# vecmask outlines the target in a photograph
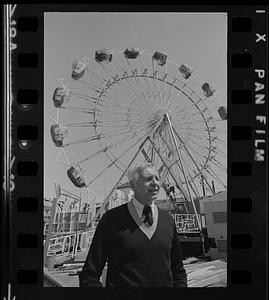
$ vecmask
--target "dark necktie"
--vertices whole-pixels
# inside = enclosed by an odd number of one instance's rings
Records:
[[[151,207],[147,205],[145,205],[143,211],[143,215],[145,216],[144,223],[148,223],[150,227],[153,223],[153,220],[152,211]]]

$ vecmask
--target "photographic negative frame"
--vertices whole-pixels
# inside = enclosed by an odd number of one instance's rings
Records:
[[[6,73],[6,102],[3,106],[4,118],[4,190],[5,200],[3,204],[3,240],[7,239],[2,251],[5,258],[2,273],[4,290],[3,295],[10,293],[17,297],[33,296],[46,297],[50,296],[57,297],[57,293],[71,293],[62,288],[54,293],[43,287],[43,216],[45,190],[46,146],[45,137],[48,127],[44,119],[47,115],[46,106],[47,97],[51,97],[51,90],[46,90],[46,76],[50,70],[46,59],[47,47],[52,46],[52,42],[46,42],[46,18],[55,13],[60,17],[65,15],[86,14],[116,14],[168,14],[172,11],[157,11],[153,8],[128,8],[128,13],[124,7],[89,6],[33,5],[6,5],[5,9],[6,17],[11,22],[6,22],[7,44],[5,51]],[[182,290],[182,297],[191,293],[206,297],[220,297],[224,298],[239,294],[247,299],[253,297],[254,289],[262,298],[265,293],[266,268],[265,263],[267,240],[266,234],[267,182],[266,154],[267,110],[266,96],[267,92],[267,56],[266,24],[267,7],[249,6],[213,7],[178,6],[173,15],[193,14],[226,15],[227,36],[223,37],[227,44],[227,69],[227,89],[223,91],[227,102],[228,117],[227,122],[228,145],[227,208],[227,288],[201,290],[197,289]],[[77,51],[73,54],[79,58],[85,57],[88,50],[79,45],[81,56]],[[174,290],[164,288],[163,295],[175,295]],[[160,48],[167,52],[168,58],[176,59],[163,44]],[[116,292],[95,291],[97,297]],[[144,289],[138,297],[146,296],[150,291]],[[76,289],[75,293],[85,293],[84,289]],[[129,293],[123,289],[119,293]],[[55,77],[70,75],[66,73]],[[127,41],[127,48],[132,41]],[[144,49],[144,45],[136,45]],[[100,44],[105,42],[105,36]],[[159,50],[152,45],[153,50]],[[257,252],[257,258],[252,256]],[[187,47],[183,42],[182,48]]]

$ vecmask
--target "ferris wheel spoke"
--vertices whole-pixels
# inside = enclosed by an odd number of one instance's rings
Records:
[[[68,146],[79,144],[91,142],[96,140],[100,139],[100,136],[94,136],[84,139],[82,139],[68,143],[63,145],[62,147],[70,147]]]
[[[223,146],[227,146],[227,143],[224,141],[217,138],[213,140],[215,141],[213,142],[217,142],[215,143],[222,145]]]
[[[185,120],[186,124],[189,120],[195,119],[195,117],[200,116],[202,114],[200,110],[198,112],[194,112],[191,114],[187,114],[185,115],[186,121]],[[194,123],[197,125],[200,123],[201,124],[205,122],[203,121],[201,121],[199,122]],[[208,122],[212,119],[204,119]],[[187,117],[189,118],[186,118]]]
[[[184,172],[182,161],[180,157],[178,157],[176,161],[173,164],[173,168],[176,168],[178,176],[178,178],[183,185],[186,182],[187,178],[188,177],[184,178],[185,173]],[[176,167],[177,165],[177,169]]]
[[[125,127],[128,122],[128,118],[119,120],[115,118],[111,119],[107,118],[106,120],[100,121],[99,121],[98,125],[100,128],[104,128],[113,126],[120,127]]]
[[[146,67],[144,62],[141,56],[139,54],[139,58],[140,64],[144,67],[142,67],[144,71],[143,72],[142,78],[143,78],[145,86],[146,86],[151,96],[152,94],[154,99],[156,102],[156,98],[157,98],[154,91],[154,87],[153,86],[149,74],[148,76],[148,71],[149,67]],[[152,85],[152,89],[151,91],[150,85]],[[160,96],[159,99],[160,100],[161,100]]]
[[[198,129],[190,127],[190,131],[191,130],[194,132],[201,133],[206,132],[204,133],[210,132],[211,134],[216,133],[220,133],[219,131],[213,128],[207,127],[209,128],[203,129]],[[196,135],[196,137],[198,137],[201,135]]]
[[[102,112],[102,115],[104,115],[110,119],[116,119],[120,117],[121,119],[121,117],[125,118],[127,117],[125,112],[123,111],[116,110],[116,107],[107,112],[106,111]]]
[[[98,64],[110,78],[114,80],[115,74],[116,73],[112,71],[108,66],[101,62],[98,63]]]
[[[193,141],[192,140],[192,144],[196,145],[197,147],[198,150],[199,148],[199,152],[195,150],[194,149],[189,142],[188,145],[185,146],[192,150],[192,152],[197,154],[198,157],[202,155],[206,155],[204,156],[208,155],[208,151],[207,151],[206,147],[200,147],[202,146],[198,144]]]
[[[147,90],[146,90],[152,100],[153,104],[161,105],[162,107],[161,103],[162,105],[162,99],[159,92],[158,91],[155,95],[156,88],[152,82],[153,81],[155,81],[149,79],[147,83]],[[152,91],[148,83],[150,81],[152,84]],[[153,96],[153,97],[151,96],[152,94]],[[141,81],[141,78],[140,79]]]
[[[70,90],[70,94],[80,98],[81,99],[91,103],[91,104],[95,104],[97,99],[96,97],[89,96],[73,91],[75,90]]]
[[[171,108],[171,104],[172,106],[174,102],[173,101],[173,96],[172,98],[174,91],[175,93],[175,88],[172,87],[169,93],[169,94],[165,100],[165,106],[168,111],[170,106]],[[177,90],[176,92],[178,92]]]
[[[125,60],[127,64],[127,65],[129,68],[129,73],[133,75],[131,75],[132,79],[134,79],[134,82],[140,90],[142,88],[142,86],[139,81],[138,79],[140,79],[139,74],[137,72],[137,68],[133,69],[128,59],[126,57]],[[147,88],[144,84],[144,87],[146,87],[146,92],[147,90]]]
[[[225,159],[227,159],[227,154],[226,154],[223,152],[219,150],[216,150],[215,153],[221,157]]]
[[[119,72],[123,74],[124,77],[124,73],[126,74],[125,72],[127,71],[126,68],[124,61],[123,63],[123,58],[121,57],[117,60],[116,59],[112,60],[113,63]]]
[[[86,67],[86,69],[89,75],[93,77],[95,79],[101,84],[99,85],[102,85],[106,83],[106,78],[102,76],[101,76],[97,73],[92,70],[88,67]]]
[[[192,190],[196,195],[196,191],[191,184],[192,176],[189,171],[190,168],[188,168],[189,163],[188,165],[187,161],[186,163],[183,157],[183,154],[182,156],[182,162],[185,168],[187,175],[188,184],[192,189]]]
[[[185,114],[184,114],[182,118],[184,121],[184,122],[187,126],[191,124],[193,124],[193,122],[187,123],[190,121],[196,120],[195,119],[194,117],[198,115],[194,114],[187,114],[189,115]]]
[[[191,105],[187,106],[186,106],[180,110],[179,111],[179,112],[188,111],[186,112],[192,111],[193,108],[197,108],[199,109],[197,105],[201,102],[202,102],[202,100],[199,96],[198,101],[197,99],[195,103],[191,98],[193,94],[195,94],[193,90],[192,93],[186,97],[191,101]]]
[[[126,126],[128,123],[128,118],[120,120],[117,118],[113,117],[113,119],[110,119],[108,116],[105,120],[99,121],[98,126],[104,130],[106,128],[113,127],[111,126],[120,128]]]
[[[226,172],[227,172],[227,170],[220,162],[215,159],[212,159],[212,164],[213,164],[221,169]]]
[[[145,76],[143,76],[144,81],[146,88],[146,96],[147,94],[150,100],[151,98],[151,100],[153,104],[154,105],[158,105],[159,101],[158,103],[157,96],[155,94],[154,88],[151,87],[152,83],[151,82],[152,79],[147,75]]]
[[[109,150],[115,149],[117,147],[121,144],[134,139],[134,138],[133,134],[130,138],[130,136],[128,136],[122,139],[107,146],[100,151],[100,154],[104,154]],[[138,141],[131,146],[133,147],[140,141],[138,138]],[[128,151],[130,150],[128,147]]]
[[[153,94],[149,86],[148,80],[146,79],[147,75],[145,76],[141,76],[141,75],[138,77],[140,81],[144,88],[143,90],[146,97],[147,94],[149,96],[146,98],[149,98],[152,104],[155,105],[155,94]]]
[[[99,156],[104,154],[109,150],[113,147],[112,146],[108,146],[92,154],[81,160],[76,163],[81,164],[82,164],[89,161],[90,160],[94,158],[99,157]]]
[[[186,160],[185,160],[183,155],[182,154],[182,159],[183,163],[185,166],[185,168],[187,171],[190,179],[189,182],[197,176],[197,174],[200,174],[201,172],[201,167],[200,169],[196,162],[196,161],[186,149],[185,148],[186,154]],[[193,171],[194,175],[191,175],[189,171],[190,168]],[[197,170],[196,172],[193,170]],[[189,165],[189,169],[188,167]],[[194,167],[191,167],[192,166]]]
[[[197,117],[199,115],[201,115],[203,119],[203,121],[207,123],[208,121],[201,112],[199,108],[197,107],[199,111],[198,113],[189,113],[191,112],[185,113],[183,118],[185,122],[185,124],[188,124],[189,121],[191,125],[192,124],[194,123],[192,122],[191,121]]]
[[[133,91],[136,97],[139,97],[141,93],[141,87],[142,89],[141,85],[138,84],[138,81],[136,77],[129,76],[122,80],[125,82],[126,82],[127,86]],[[132,87],[131,83],[134,82],[135,84],[136,89],[132,88]]]
[[[139,88],[142,91],[148,92],[148,88],[143,81],[140,76],[133,76],[132,80],[133,79],[135,79],[136,86],[137,84]],[[128,71],[125,69],[123,69],[124,75],[126,77],[130,78],[130,75],[128,75]],[[132,73],[135,72],[130,68],[129,69],[129,73],[134,75],[136,73]],[[129,63],[127,66],[130,67],[130,65]],[[129,81],[126,82],[130,85]],[[122,60],[123,59],[119,60],[122,61]],[[126,64],[124,63],[123,63],[124,65]]]
[[[154,95],[154,99],[155,99],[157,103],[162,104],[162,97],[160,93],[159,92],[158,88],[156,88],[156,79],[158,82],[157,74],[155,73],[156,74],[152,74],[152,76],[148,76],[149,80],[152,90],[152,94]],[[154,92],[158,91],[157,92],[157,93]],[[155,81],[155,85],[154,83]]]
[[[135,114],[137,115],[141,115],[152,116],[152,109],[154,109],[154,106],[149,106],[145,105],[144,109],[138,105],[133,105],[129,110],[128,108],[128,113],[131,115]],[[143,104],[142,102],[141,105]]]
[[[175,91],[176,88],[178,90],[176,91],[181,91],[180,89],[175,86],[175,83],[179,80],[176,76],[175,78],[170,86],[170,88],[167,98],[165,99],[166,107],[169,107],[171,104],[171,98],[173,91]]]
[[[95,181],[110,168],[116,163],[116,160],[111,163],[100,172],[85,186],[88,187]]]
[[[204,139],[206,136],[198,135],[195,134],[194,131],[190,131],[192,132],[187,132],[186,135],[186,139],[183,140],[184,144],[185,144],[195,143],[195,145],[201,147],[205,147],[206,149],[206,145],[208,145]],[[197,141],[194,141],[194,137],[195,139]],[[198,143],[200,141],[203,143]]]
[[[113,106],[109,103],[103,102],[99,102],[98,105],[97,109],[95,111],[95,116],[99,116],[103,114],[103,113],[109,116],[114,112],[116,107],[118,107],[119,110],[124,112],[125,111],[128,109],[129,109],[129,105],[125,104],[121,104],[123,105],[120,107],[118,102],[115,101]],[[109,97],[105,98],[109,101],[113,99],[111,98],[107,98]]]
[[[119,135],[121,136],[122,135],[126,135],[124,134],[130,133],[130,129],[126,130],[127,129],[123,127],[119,129],[115,129],[114,127],[113,131],[111,128],[110,131],[106,130],[108,131],[103,131],[102,133],[103,137],[102,135],[103,138],[111,137],[115,137]],[[107,129],[109,129],[108,127]]]
[[[125,126],[116,126],[118,127],[112,126],[102,126],[104,127],[100,127],[102,134],[106,135],[114,133],[123,132],[121,133],[128,132],[130,131],[130,128],[127,128],[127,126],[123,127]]]
[[[170,111],[170,107],[169,110],[174,117],[175,118],[179,118],[183,120],[187,123],[186,119],[187,119],[189,113],[185,103],[182,103],[182,101],[186,100],[186,98],[188,99],[188,97],[187,97],[185,98],[180,100],[179,99],[179,103],[173,110],[172,107]],[[183,107],[181,106],[184,105]]]
[[[95,126],[95,122],[85,122],[83,123],[72,123],[64,124],[64,127],[70,128],[71,127],[93,127]]]
[[[120,89],[119,92],[116,85],[113,85],[112,87],[108,89],[108,88],[105,89],[105,93],[110,94],[113,96],[116,96],[117,98],[121,98],[128,102],[129,102],[129,99],[133,99],[133,98],[138,96],[138,94],[132,90]],[[129,94],[129,92],[130,90],[132,94]]]
[[[210,130],[206,130],[198,131],[198,132],[196,135],[196,130],[192,129],[191,132],[191,138],[194,137],[198,139],[198,140],[200,139],[204,141],[204,143],[209,144],[209,140],[208,138],[204,139],[202,139],[208,136],[211,137],[209,138],[216,136],[215,133],[215,131]],[[197,134],[199,133],[200,131],[200,134]]]
[[[108,94],[111,94],[111,97],[109,97],[105,94],[102,94],[101,99],[106,98],[109,100],[111,99],[115,101],[115,100],[117,101],[121,101],[118,99],[121,99],[126,102],[128,103],[130,98],[131,98],[133,97],[126,98],[126,95],[123,96],[120,94],[115,93],[110,90],[108,91],[109,90],[104,91]],[[117,96],[116,97],[116,98],[113,97]]]
[[[200,116],[198,117],[202,116],[202,119],[199,119],[200,124],[201,123],[204,122],[211,123],[211,122],[215,124],[213,120],[213,119],[212,115],[208,112],[201,106],[202,107],[197,107],[197,110],[199,111],[194,112],[193,111],[191,116],[193,117]],[[186,116],[190,115],[190,113],[187,113]],[[187,123],[188,119],[186,122]]]
[[[136,136],[133,132],[132,134],[129,138],[129,135],[127,139],[126,137],[114,144],[112,145],[115,147],[117,147],[122,144],[125,143],[125,142],[131,140],[129,139],[133,140]],[[142,139],[145,138],[145,135],[141,137],[137,139],[137,140],[129,149],[128,147],[128,151],[137,145],[137,143],[141,142]]]
[[[178,100],[179,104],[173,103],[172,102],[168,108],[172,115],[177,116],[177,115],[181,116],[181,113],[184,112],[185,108],[185,107],[187,104],[186,102],[185,104],[184,101],[188,100],[189,97],[191,97],[191,95],[187,96],[184,94],[183,94],[181,90],[179,90],[177,96],[179,97],[180,94],[184,96],[184,98]],[[184,108],[183,106],[182,108],[182,104],[184,103]]]
[[[120,77],[117,73],[116,75],[113,76],[113,79],[116,83],[113,84],[113,87],[116,88],[117,88],[117,85],[116,85],[118,82],[120,80],[120,82],[124,84],[125,88],[130,90],[135,96],[139,96],[138,92],[129,84],[129,81],[130,79],[127,80],[127,78],[131,78],[129,76],[125,76],[120,79]],[[113,73],[112,70],[111,72]]]
[[[105,89],[106,92],[109,92],[117,96],[125,95],[126,93],[127,97],[125,96],[126,99],[133,99],[134,97],[138,97],[139,95],[137,91],[131,87],[127,79],[125,78],[112,83],[107,82],[109,83],[108,84]]]
[[[86,87],[95,92],[99,93],[100,89],[100,86],[98,86],[94,84],[92,84],[87,81],[83,79],[80,79],[76,81],[78,82],[82,85]]]
[[[219,183],[225,188],[227,188],[227,187],[223,181],[221,181],[223,180],[219,178],[211,168],[210,171],[207,169],[204,170]]]
[[[143,91],[142,93],[140,89],[139,92],[135,91],[134,92],[134,96],[133,95],[129,95],[127,92],[128,98],[129,99],[136,99],[136,98],[139,99],[141,97],[143,97]],[[131,79],[128,79],[128,78],[123,81],[129,82]],[[121,89],[119,96],[120,95],[124,92],[122,90]],[[135,98],[133,97],[135,96]]]
[[[159,99],[161,106],[164,107],[164,105],[162,96],[160,88],[160,80],[158,76],[158,70],[155,70],[153,67],[153,77],[157,79],[158,80],[153,80],[154,89],[158,91],[157,95]]]
[[[60,109],[76,112],[81,113],[92,114],[93,116],[94,112],[94,109],[88,109],[77,107],[67,107],[64,106]]]
[[[192,189],[192,190],[194,193],[196,197],[201,197],[200,193],[194,181],[190,182],[189,183],[189,184]]]
[[[209,152],[205,149],[200,147],[198,147],[199,151],[199,152],[193,148],[190,144],[186,145],[185,144],[185,149],[189,148],[188,149],[188,150],[190,153],[190,155],[189,153],[190,157],[193,157],[193,155],[191,153],[192,151],[194,155],[198,155],[194,157],[196,157],[197,158],[194,158],[195,163],[197,159],[201,159],[202,154],[203,155],[207,155],[208,153]],[[195,144],[197,145],[199,146],[199,144]],[[190,148],[190,151],[189,150]],[[198,167],[198,164],[197,165]]]
[[[104,133],[103,136],[104,134],[103,138],[122,137],[128,134],[130,135],[132,132],[130,130],[126,131],[118,130],[120,131],[115,131],[108,133]]]

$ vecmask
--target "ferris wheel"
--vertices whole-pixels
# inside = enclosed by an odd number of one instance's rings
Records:
[[[174,194],[187,200],[200,196],[204,190],[204,194],[213,194],[217,191],[226,189],[227,166],[226,129],[227,109],[218,99],[218,92],[209,82],[203,81],[192,67],[183,62],[177,63],[166,54],[160,51],[140,50],[133,46],[124,50],[114,50],[101,49],[96,51],[93,58],[85,57],[74,62],[68,79],[60,80],[53,93],[53,104],[57,112],[57,118],[50,128],[52,141],[59,150],[59,158],[64,156],[67,167],[67,176],[78,189],[92,186],[111,170],[112,185],[106,201],[122,181],[127,170],[134,162],[143,160],[152,162],[158,169],[162,185],[167,193],[172,185]]]

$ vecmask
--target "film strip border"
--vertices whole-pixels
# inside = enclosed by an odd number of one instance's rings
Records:
[[[267,106],[266,102],[267,92],[267,40],[266,9],[253,7],[250,11],[233,11],[234,16],[229,17],[229,55],[230,59],[229,74],[229,118],[228,122],[229,134],[228,152],[229,157],[228,198],[228,230],[230,239],[228,241],[228,260],[233,262],[228,274],[231,285],[245,286],[244,293],[247,293],[244,297],[249,298],[247,294],[253,291],[253,287],[257,288],[257,297],[264,298],[265,288],[264,281],[266,277],[265,256],[267,245],[265,232],[267,203],[266,188],[267,183],[266,166],[267,140],[266,136],[267,128]]]
[[[238,7],[209,8],[209,11],[228,11],[228,108],[229,114],[228,125],[229,131],[228,158],[228,288],[225,293],[214,289],[206,290],[204,297],[217,296],[224,299],[230,296],[251,299],[255,297],[261,299],[265,298],[267,250],[267,183],[267,126],[268,66],[267,56],[268,6],[250,6]],[[43,235],[42,225],[43,215],[43,145],[43,86],[43,15],[45,11],[66,10],[58,6],[42,7],[23,5],[10,5],[5,7],[5,14],[8,21],[7,38],[11,42],[6,45],[8,74],[6,82],[6,106],[3,105],[5,134],[4,139],[5,144],[4,153],[5,161],[4,186],[5,200],[3,204],[2,224],[5,229],[2,235],[2,251],[4,267],[1,271],[1,281],[6,289],[5,294],[8,299],[15,296],[19,299],[48,295],[46,291],[32,293],[33,286],[42,287]],[[193,290],[192,292],[201,298],[201,291]]]

